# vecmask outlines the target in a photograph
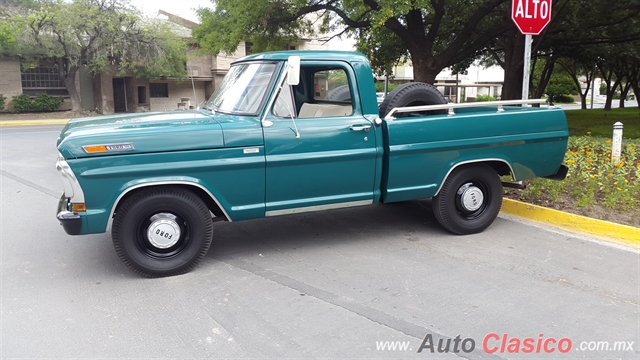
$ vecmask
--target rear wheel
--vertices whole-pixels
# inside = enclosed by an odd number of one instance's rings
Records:
[[[497,173],[489,165],[469,165],[454,169],[445,181],[439,193],[433,198],[432,205],[434,213],[439,223],[446,229],[455,234],[470,234],[482,232],[494,221],[501,207],[502,191],[502,185]]]
[[[178,188],[155,188],[138,192],[130,198],[117,210],[112,229],[113,244],[118,255],[129,268],[138,273],[148,277],[168,276],[187,272],[197,264],[207,252],[212,241],[213,227],[209,210],[202,200],[190,191]]]

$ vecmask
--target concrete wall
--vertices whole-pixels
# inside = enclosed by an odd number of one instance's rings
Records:
[[[151,81],[151,83],[168,83],[168,97],[159,98],[155,97],[150,98],[150,110],[155,111],[178,110],[178,103],[181,102],[181,98],[190,98],[190,106],[196,106],[201,102],[205,100],[205,82],[195,82],[196,95],[196,99],[194,99],[194,94],[191,82],[189,79],[181,82],[171,81]]]
[[[210,55],[197,55],[194,53],[195,49],[190,49],[188,53],[189,59],[187,63],[187,71],[191,76],[198,77],[207,76],[211,76],[211,72],[213,63],[213,57]]]
[[[18,59],[8,58],[0,58],[0,94],[4,95],[7,99],[5,101],[5,111],[7,108],[12,109],[12,97],[18,95],[22,94],[22,88],[20,68],[20,62]]]

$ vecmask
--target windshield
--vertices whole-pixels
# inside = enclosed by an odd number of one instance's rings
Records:
[[[277,66],[275,63],[244,63],[232,66],[220,85],[216,90],[208,101],[206,107],[218,112],[234,114],[247,114],[256,115],[260,110],[260,106],[267,93],[268,88]]]

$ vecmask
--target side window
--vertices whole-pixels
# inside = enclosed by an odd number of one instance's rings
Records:
[[[326,117],[348,116],[353,114],[352,91],[346,71],[338,68],[339,69],[323,69],[313,72],[313,89],[310,89],[309,94],[312,99],[303,103],[300,109],[298,117],[303,118]]]

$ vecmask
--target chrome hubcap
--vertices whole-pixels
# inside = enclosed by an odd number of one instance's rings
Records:
[[[470,211],[475,211],[479,209],[482,205],[484,201],[484,195],[482,191],[478,187],[474,186],[470,186],[465,189],[461,195],[461,204],[465,210]]]
[[[161,213],[154,215],[151,219],[151,223],[148,228],[147,237],[151,245],[159,249],[167,249],[175,245],[179,241],[181,233],[180,227],[176,220],[176,216],[169,213]]]

